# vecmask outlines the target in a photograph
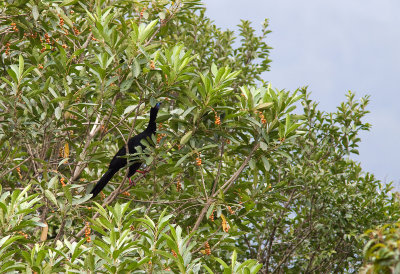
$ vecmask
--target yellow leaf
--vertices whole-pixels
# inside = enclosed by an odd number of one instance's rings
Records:
[[[229,225],[226,220],[225,216],[222,214],[221,215],[222,223],[222,227],[225,232],[228,232],[230,227],[229,226]]]
[[[63,154],[64,158],[68,158],[69,156],[69,147],[68,143],[65,143],[64,148],[64,156]]]

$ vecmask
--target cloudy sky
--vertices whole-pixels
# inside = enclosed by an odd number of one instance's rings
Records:
[[[386,182],[393,181],[397,189],[400,189],[400,166],[398,154],[400,150],[400,108],[398,102],[400,98],[400,18],[400,1],[396,0],[307,0],[303,1],[249,0],[204,0],[208,16],[222,29],[238,30],[236,26],[242,19],[253,21],[252,27],[260,31],[264,18],[269,18],[271,32],[267,42],[273,48],[271,52],[271,71],[264,74],[264,78],[277,88],[291,90],[308,85],[314,100],[318,101],[321,110],[332,111],[343,101],[348,90],[356,93],[356,99],[367,94],[372,96],[367,121],[373,125],[371,131],[361,135],[360,156],[352,157],[362,163],[364,169],[375,174],[377,178]]]

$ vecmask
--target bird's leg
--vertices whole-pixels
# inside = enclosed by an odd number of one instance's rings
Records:
[[[130,177],[129,179],[129,185],[131,186],[133,186],[131,185],[136,186],[136,184],[133,180],[132,181]]]

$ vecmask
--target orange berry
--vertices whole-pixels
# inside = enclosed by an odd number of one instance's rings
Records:
[[[262,124],[266,124],[267,121],[264,116],[261,112],[257,112],[259,113],[259,118],[260,116],[261,122]]]
[[[155,64],[153,60],[151,60],[150,63],[150,69],[154,70],[155,68]]]
[[[202,161],[200,157],[197,157],[196,160],[196,164],[197,166],[201,166],[202,165]]]
[[[211,251],[210,246],[208,242],[206,242],[205,245],[205,252],[207,255],[211,255]]]
[[[17,167],[16,169],[20,179],[22,180],[22,177],[20,167]]]
[[[91,242],[91,238],[90,236],[91,232],[90,223],[88,222],[86,222],[85,227],[85,236],[86,240],[88,243]]]
[[[221,121],[219,116],[215,115],[215,124],[217,125],[221,125]]]
[[[64,19],[59,15],[58,14],[59,20],[59,25],[62,26],[64,25]]]
[[[80,33],[80,31],[74,26],[73,28],[75,35],[79,35]]]
[[[214,211],[216,210],[213,210],[209,218],[210,218],[211,221],[214,222]]]
[[[143,14],[146,9],[146,7],[144,7],[140,13],[140,17],[143,17]]]

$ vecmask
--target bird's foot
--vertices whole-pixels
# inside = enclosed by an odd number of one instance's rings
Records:
[[[133,180],[132,181],[130,177],[129,179],[129,185],[131,186],[133,186],[131,185],[136,186],[136,184]]]

